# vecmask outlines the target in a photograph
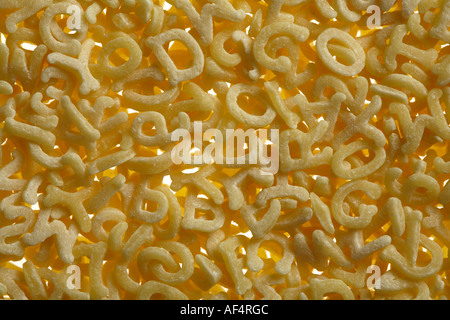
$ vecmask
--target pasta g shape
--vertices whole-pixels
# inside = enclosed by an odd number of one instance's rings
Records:
[[[389,1],[261,0],[119,0],[103,1],[1,0],[0,5],[0,285],[0,299],[85,299],[122,300],[279,299],[366,299],[373,300],[422,299],[445,300],[450,297],[448,252],[450,248],[450,45],[450,1]]]

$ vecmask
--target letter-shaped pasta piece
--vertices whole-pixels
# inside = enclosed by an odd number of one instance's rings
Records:
[[[282,131],[280,135],[280,159],[281,163],[280,170],[283,172],[306,169],[312,167],[322,164],[329,164],[330,160],[332,157],[333,152],[332,148],[328,146],[324,147],[321,152],[313,154],[311,148],[314,143],[320,141],[324,135],[328,127],[328,121],[320,121],[315,127],[306,134],[297,129],[291,129]],[[291,156],[289,142],[294,141],[300,146],[300,158],[294,158]]]
[[[423,83],[407,75],[393,73],[384,78],[382,82],[385,85],[391,87],[397,87],[412,93],[418,100],[421,100],[427,96],[427,89]]]
[[[26,187],[27,181],[23,179],[10,179],[9,177],[19,170],[24,160],[22,155],[19,150],[15,150],[11,153],[14,159],[10,162],[8,164],[4,165],[0,168],[0,190],[22,190]]]
[[[331,160],[331,167],[334,173],[338,176],[344,179],[350,180],[359,179],[369,175],[377,170],[382,166],[386,159],[386,154],[384,148],[374,146],[374,144],[366,140],[360,140],[349,143],[347,146],[341,146],[334,154]],[[348,163],[345,159],[352,154],[360,150],[365,150],[363,149],[373,150],[375,154],[374,158],[368,163],[356,168],[349,169],[343,164]]]
[[[138,264],[142,274],[147,274],[147,268],[151,270],[154,275],[160,280],[165,283],[175,285],[183,283],[192,276],[194,269],[194,259],[189,249],[181,243],[168,241],[157,242],[155,247],[146,248],[139,252],[138,259]],[[181,266],[177,264],[170,253],[171,251],[181,258]],[[148,264],[148,260],[156,260],[159,262]],[[170,271],[166,271],[162,264],[167,264],[167,266]]]
[[[360,262],[357,266],[356,272],[349,272],[337,267],[331,267],[329,271],[333,277],[343,281],[348,285],[352,287],[358,288],[362,288],[366,285],[365,280],[369,266],[369,263],[365,262]]]
[[[173,86],[165,90],[161,93],[157,94],[153,94],[147,95],[138,93],[133,89],[125,89],[123,93],[124,98],[130,102],[132,108],[141,111],[159,110],[174,101],[178,96],[180,92],[180,85],[176,85],[178,86]]]
[[[436,60],[438,55],[437,51],[435,49],[431,48],[427,50],[423,50],[407,44],[402,41],[404,37],[408,31],[406,25],[402,24],[395,27],[391,34],[389,44],[386,48],[384,58],[384,60],[386,67],[389,71],[394,71],[397,67],[397,60],[396,62],[397,55],[402,55],[407,57],[414,61],[418,62],[426,68],[430,69]]]
[[[401,253],[399,253],[395,246],[391,244],[380,253],[381,259],[391,264],[395,270],[399,271],[403,275],[408,278],[418,280],[430,277],[438,272],[442,266],[443,260],[443,254],[440,246],[435,242],[429,239],[424,234],[420,234],[420,244],[426,248],[432,255],[431,261],[426,266],[411,265]]]
[[[221,228],[225,221],[225,215],[221,207],[207,200],[203,199],[197,197],[194,192],[188,192],[185,202],[185,209],[183,218],[181,222],[181,227],[187,230],[194,230],[202,232],[213,232]],[[197,211],[204,212],[210,212],[214,215],[213,219],[196,218],[195,216]]]
[[[71,94],[75,86],[75,78],[71,77],[70,73],[54,66],[47,66],[41,73],[41,81],[44,83],[49,83],[45,91],[46,94],[53,99],[61,99],[63,96]],[[51,84],[52,80],[51,79],[59,79],[65,81],[65,88],[61,89],[56,87]]]
[[[137,300],[149,300],[153,294],[162,294],[166,300],[188,300],[188,297],[182,292],[178,289],[169,285],[156,281],[150,280],[152,281],[148,281],[141,286],[139,288],[137,295]]]
[[[223,19],[234,21],[240,21],[245,18],[245,14],[243,10],[235,10],[231,3],[226,0],[215,0],[213,4],[209,3],[203,6],[200,15],[196,10],[193,5],[189,0],[169,0],[168,2],[184,11],[184,12],[194,27],[200,35],[200,42],[204,45],[210,45],[213,39],[213,27],[214,25],[212,17],[217,16]]]
[[[3,80],[0,80],[0,94],[9,95],[11,95],[13,91],[13,89],[9,83]]]
[[[370,119],[377,113],[381,110],[382,103],[380,96],[374,96],[372,100],[368,106],[362,110],[360,114],[356,116],[349,112],[344,119],[346,127],[335,136],[332,142],[332,147],[337,148],[351,138],[355,133],[359,132],[363,134],[374,141],[377,147],[383,147],[386,143],[386,138],[381,130],[369,123]]]
[[[360,261],[371,255],[375,252],[380,250],[386,247],[391,244],[391,237],[387,235],[381,236],[370,242],[366,244],[364,240],[362,229],[357,229],[355,230],[349,230],[345,235],[339,234],[339,243],[344,244],[348,244],[351,250],[351,257],[356,261]]]
[[[331,213],[329,208],[320,198],[320,197],[313,192],[310,193],[310,198],[313,210],[319,221],[325,230],[329,233],[333,234],[335,230],[331,217]]]
[[[106,221],[116,221],[117,223],[126,221],[126,216],[121,210],[114,208],[108,207],[101,210],[96,214],[92,220],[92,232],[98,240],[103,241],[107,241],[109,236],[103,226]]]
[[[265,241],[269,241],[278,243],[283,249],[282,258],[276,262],[275,267],[274,266],[275,271],[282,275],[288,274],[291,268],[292,264],[294,260],[294,255],[289,241],[284,237],[278,234],[273,233],[269,233],[264,236],[264,238],[259,239],[255,238],[250,240],[247,249],[247,265],[250,270],[256,272],[262,269],[264,264],[261,258],[259,258],[257,252],[261,245]]]
[[[177,86],[180,82],[189,80],[195,78],[203,71],[204,63],[204,55],[199,45],[191,35],[182,29],[171,29],[156,36],[147,38],[145,44],[152,49],[160,62],[166,70],[168,74],[169,82],[172,86]],[[174,41],[176,40],[180,41],[190,50],[193,60],[193,62],[191,67],[185,69],[179,70],[163,47],[164,44],[170,41]]]
[[[19,286],[16,282],[20,282],[22,274],[19,270],[9,269],[11,268],[0,267],[0,282],[2,285],[2,291],[5,292],[13,298],[11,299],[20,300],[27,300],[27,297],[24,292]]]
[[[108,242],[108,248],[112,250],[112,251],[119,252],[122,250],[123,246],[123,239],[126,232],[128,228],[128,223],[123,221],[124,222],[120,222],[112,228],[109,235],[107,240]]]
[[[293,37],[297,42],[304,42],[309,36],[309,30],[305,28],[289,22],[275,22],[263,28],[256,37],[253,46],[253,53],[256,61],[266,68],[275,71],[285,73],[297,66],[292,66],[291,60],[285,56],[281,56],[277,58],[271,58],[266,52],[265,48],[271,38],[276,35],[285,35]]]
[[[143,224],[137,228],[129,238],[127,242],[123,245],[122,250],[122,258],[127,261],[132,257],[141,246],[145,244],[149,244],[153,243],[154,239],[153,234],[153,227],[148,223]]]
[[[24,89],[29,90],[32,88],[39,76],[39,71],[42,67],[44,62],[44,58],[48,51],[46,46],[42,44],[39,44],[28,59],[30,63],[27,63],[27,57],[25,52],[21,49],[17,48],[12,51],[12,55],[11,60],[9,65],[9,69],[15,73],[18,77],[24,88]]]
[[[64,96],[61,100],[61,105],[68,120],[75,124],[78,129],[83,136],[89,141],[94,141],[100,139],[100,132],[92,126],[86,118],[72,102],[69,96]]]
[[[80,41],[84,40],[84,38],[87,32],[87,25],[84,19],[79,19],[80,28],[77,31],[77,39],[69,38],[68,41],[61,41],[55,37],[55,30],[51,29],[56,25],[51,22],[58,15],[63,14],[67,14],[69,6],[76,6],[80,12],[81,16],[83,13],[83,8],[78,4],[74,4],[70,2],[60,2],[48,6],[42,15],[39,24],[39,31],[43,41],[52,51],[73,56],[79,55],[82,47]]]
[[[102,189],[89,199],[85,203],[86,211],[91,213],[96,212],[102,208],[111,198],[116,192],[118,192],[125,182],[126,180],[124,176],[120,174],[109,180],[102,185]]]
[[[100,88],[100,84],[98,80],[94,78],[89,69],[88,63],[90,55],[92,50],[95,45],[94,40],[90,39],[86,39],[81,45],[81,49],[78,55],[78,58],[76,59],[64,54],[58,52],[54,52],[50,53],[47,57],[48,62],[57,66],[64,70],[75,74],[81,83],[78,88],[80,94],[85,95]]]
[[[56,139],[55,135],[49,131],[41,129],[41,128],[17,121],[12,118],[7,118],[5,121],[4,130],[6,132],[32,142],[38,143],[40,145],[46,150],[49,151],[54,147]]]
[[[121,36],[123,37],[118,37],[111,40],[104,45],[103,46],[101,51],[100,51],[95,69],[102,74],[107,76],[113,79],[119,79],[124,77],[132,72],[140,65],[142,58],[142,52],[137,44],[131,37],[127,36]],[[110,56],[115,50],[123,48],[127,50],[129,54],[129,57],[127,61],[119,66],[111,66],[109,59]]]
[[[342,251],[340,247],[328,236],[321,230],[318,229],[313,232],[312,238],[315,258],[316,262],[320,265],[326,264],[326,258],[329,257],[337,264],[347,269],[351,268],[353,264],[345,255]]]
[[[275,81],[271,81],[264,84],[267,91],[271,100],[273,105],[278,113],[283,119],[290,128],[296,128],[301,119],[299,115],[294,112],[287,107],[278,91],[280,86]]]
[[[255,279],[252,279],[253,284],[253,288],[259,291],[263,295],[262,299],[269,300],[282,300],[281,296],[280,296],[272,286],[279,284],[283,284],[284,280],[282,276],[277,274],[269,274],[267,275],[262,275]]]
[[[264,127],[270,124],[274,120],[276,113],[273,109],[269,103],[266,95],[263,90],[255,86],[242,83],[237,83],[239,84],[234,85],[228,90],[226,98],[226,102],[228,110],[233,116],[236,119],[243,122],[251,127]],[[240,107],[238,103],[238,97],[242,95],[248,95],[255,98],[263,104],[266,109],[263,115],[259,116],[254,115],[247,112]]]
[[[364,180],[354,180],[346,183],[339,187],[332,199],[331,206],[331,211],[333,216],[339,223],[348,228],[354,229],[363,228],[369,225],[373,216],[377,213],[378,209],[375,205],[369,205],[361,204],[358,206],[359,216],[354,217],[344,212],[343,203],[348,194],[355,191],[361,191],[367,194],[373,200],[380,198],[383,189],[377,184]]]
[[[355,298],[353,293],[349,287],[341,280],[333,279],[325,279],[323,280],[315,278],[316,279],[311,279],[310,283],[312,295],[312,300],[323,300],[324,295],[328,293],[339,293],[344,300],[354,300]]]
[[[93,244],[82,244],[75,246],[73,250],[74,256],[76,258],[83,256],[89,256],[89,270],[90,292],[90,299],[95,299],[95,300],[104,298],[108,295],[109,291],[107,287],[103,284],[102,273],[102,269],[104,257],[107,250],[107,246],[105,242],[100,242]]]
[[[239,30],[235,30],[232,35],[232,39],[237,43],[238,48],[244,56],[243,61],[248,66],[244,72],[252,81],[256,81],[261,76],[261,72],[260,68],[256,63],[252,53],[253,47],[253,42],[251,38],[247,34]]]
[[[327,98],[324,93],[328,86],[338,92],[331,97],[330,102],[334,100],[337,102],[341,102],[345,100],[345,102],[350,110],[355,114],[360,114],[363,109],[369,88],[369,83],[364,77],[358,76],[345,82],[336,76],[328,74],[325,74],[318,77],[314,84],[313,93],[314,98],[318,100],[326,100]],[[346,99],[341,99],[343,94]],[[354,94],[350,91],[356,90]],[[314,105],[314,102],[309,104]],[[324,111],[320,112],[324,114]]]
[[[205,256],[201,254],[197,254],[194,258],[195,263],[199,266],[200,272],[195,272],[198,270],[195,270],[192,279],[202,290],[206,291],[215,285],[222,278],[223,274],[220,268]]]
[[[426,204],[430,203],[439,196],[440,188],[438,182],[431,176],[419,172],[411,174],[402,185],[396,180],[401,176],[403,171],[400,168],[394,167],[388,170],[386,174],[385,181],[386,186],[392,195],[396,196],[401,200],[407,204]],[[425,193],[416,191],[419,188],[423,188],[427,191]]]
[[[252,286],[252,282],[245,276],[243,272],[244,264],[245,263],[243,258],[238,258],[236,251],[239,247],[245,247],[247,242],[245,237],[241,235],[236,235],[228,238],[219,244],[218,249],[221,254],[226,265],[228,271],[235,285],[236,290],[238,294],[242,295],[249,290]]]
[[[120,259],[116,264],[114,270],[114,278],[116,282],[117,280],[118,285],[126,291],[136,295],[142,287],[141,288],[140,284],[135,281],[131,278],[129,274],[128,267],[130,260]]]
[[[19,223],[14,223],[4,226],[0,228],[0,253],[4,255],[19,256],[23,256],[25,250],[24,246],[20,240],[10,241],[16,237],[23,234],[29,230],[33,225],[36,219],[33,211],[29,208],[25,206],[21,206],[11,205],[4,208],[3,201],[2,202],[1,211],[3,211],[3,216],[7,219],[13,221],[18,218],[24,218],[26,221]],[[16,194],[20,196],[20,193]]]
[[[26,261],[23,266],[24,276],[26,282],[30,291],[31,299],[41,300],[49,298],[48,297],[45,287],[32,261]]]
[[[131,134],[134,139],[140,144],[146,146],[162,146],[166,145],[171,141],[172,133],[168,132],[166,124],[166,120],[162,114],[154,111],[146,111],[138,114],[134,119],[131,126]],[[180,128],[187,129],[190,127],[189,118],[187,114],[181,111],[178,116],[180,124]],[[150,122],[154,124],[156,133],[154,136],[150,136],[143,133],[142,129],[145,123]]]
[[[359,73],[364,68],[365,62],[365,54],[363,49],[357,41],[349,34],[341,30],[334,28],[328,28],[317,37],[316,47],[319,56],[324,65],[332,71],[345,76],[353,76]],[[328,42],[332,40],[332,39],[348,46],[353,51],[354,55],[353,61],[346,61],[350,65],[346,65],[335,61],[328,48]]]
[[[405,216],[401,201],[398,198],[394,197],[390,197],[387,201],[384,208],[387,212],[392,224],[392,230],[395,236],[401,236],[404,232],[406,226],[405,221]]]
[[[52,0],[21,0],[17,1],[6,1],[0,4],[0,9],[14,9],[21,8],[10,15],[6,18],[5,24],[6,28],[9,33],[14,33],[18,30],[17,25],[19,22],[23,21],[32,16],[40,11],[44,8],[52,4]]]
[[[265,235],[270,232],[275,225],[280,215],[281,211],[281,205],[279,199],[274,199],[270,201],[269,208],[261,219],[257,220],[255,216],[258,210],[264,210],[253,204],[251,205],[245,205],[240,209],[240,213],[245,222],[255,238],[261,238]]]
[[[181,189],[183,185],[192,184],[203,192],[214,201],[214,203],[219,205],[224,202],[224,197],[221,191],[211,182],[206,178],[214,173],[216,169],[213,165],[202,167],[199,171],[198,171],[190,175],[174,176],[172,180],[171,188],[176,191]]]
[[[244,194],[242,188],[242,186],[247,178],[250,177],[256,182],[261,185],[265,187],[269,187],[273,184],[274,180],[274,175],[262,175],[260,169],[253,167],[249,167],[241,170],[237,173],[231,177],[221,177],[219,180],[224,186],[228,195],[228,205],[231,210],[239,210],[245,203]]]
[[[155,189],[161,192],[166,196],[168,201],[169,207],[167,215],[169,220],[168,226],[163,228],[159,225],[154,225],[154,230],[156,237],[160,239],[165,240],[171,239],[175,237],[180,229],[182,218],[181,208],[177,198],[173,193],[172,190],[164,186],[160,186]]]
[[[426,206],[425,211],[426,217],[422,221],[423,227],[432,230],[434,235],[437,237],[447,246],[450,242],[450,233],[443,223],[443,215],[440,210],[432,206]]]
[[[157,174],[163,172],[169,168],[172,164],[171,153],[171,147],[167,151],[160,155],[153,156],[151,157],[137,156],[127,161],[127,165],[130,170],[133,170],[145,175]]]
[[[95,160],[88,165],[86,171],[87,175],[92,175],[120,165],[128,161],[133,158],[136,154],[134,150],[130,148],[131,149],[125,150],[121,150],[111,154],[100,157]]]
[[[408,207],[405,207],[406,219],[406,236],[405,257],[411,265],[415,265],[417,261],[417,257],[419,248],[421,229],[421,225],[423,216],[421,212],[417,210],[412,210]]]
[[[231,39],[233,34],[237,30],[231,29],[225,30],[218,33],[214,36],[213,41],[210,47],[211,54],[215,61],[216,61],[221,65],[227,67],[234,67],[238,65],[242,60],[241,56],[237,53],[228,53],[224,48],[224,44],[227,40]]]
[[[150,223],[154,223],[159,221],[163,219],[168,212],[169,204],[167,197],[160,191],[154,189],[150,189],[147,187],[148,179],[144,179],[139,185],[135,192],[135,196],[133,198],[130,209],[130,216],[137,219]],[[156,211],[151,211],[143,209],[143,204],[144,200],[158,203]]]
[[[58,253],[62,261],[69,264],[73,262],[74,258],[72,251],[72,249],[75,243],[79,230],[78,226],[74,223],[70,224],[68,229],[63,222],[58,220],[49,221],[49,219],[53,209],[49,208],[40,210],[32,232],[24,234],[23,240],[26,245],[32,246],[42,242],[51,236],[56,235],[56,242]]]
[[[78,224],[83,232],[89,232],[91,229],[91,221],[85,208],[83,202],[89,198],[93,195],[94,189],[92,188],[87,188],[74,193],[67,192],[53,185],[50,185],[46,188],[47,194],[45,197],[43,202],[46,207],[50,207],[56,204],[61,204],[68,208],[73,215]]]
[[[410,114],[408,110],[406,105],[398,103],[391,103],[389,107],[389,112],[398,116],[398,120],[401,128],[404,133],[408,138],[406,142],[402,146],[402,152],[406,154],[413,153],[418,147],[423,134],[424,129],[428,120],[431,117],[428,115],[421,115],[417,117],[413,122]]]
[[[434,38],[440,39],[448,43],[450,40],[450,33],[448,30],[449,17],[450,9],[450,4],[446,1],[445,1],[440,9],[440,10],[432,26],[429,31],[430,36]]]

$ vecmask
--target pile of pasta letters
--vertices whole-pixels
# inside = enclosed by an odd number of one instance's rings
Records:
[[[450,0],[85,0],[1,0],[0,11],[0,296],[6,299],[447,299],[450,293],[447,276],[450,239],[450,156],[448,152],[450,92]],[[202,121],[202,129],[277,129],[279,133],[279,171],[263,175],[259,164],[173,164],[170,151],[180,142],[171,140],[171,133],[180,127],[192,131],[194,122]]]

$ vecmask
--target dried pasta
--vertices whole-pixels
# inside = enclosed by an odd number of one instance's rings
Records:
[[[386,1],[266,0],[0,0],[0,277],[0,299],[169,299],[174,300],[255,299],[436,300],[449,298],[450,198],[450,116],[450,0]]]

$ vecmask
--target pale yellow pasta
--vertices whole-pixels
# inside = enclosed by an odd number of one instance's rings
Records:
[[[146,45],[150,47],[164,68],[165,68],[169,78],[169,82],[172,86],[176,86],[182,81],[189,80],[196,77],[203,71],[204,63],[204,59],[203,54],[199,45],[190,34],[183,30],[179,29],[171,29],[156,36],[147,38],[146,41]],[[185,69],[179,70],[166,52],[162,47],[162,45],[170,41],[176,41],[174,40],[181,41],[190,51],[193,58],[193,62],[191,67]]]
[[[261,0],[59,0],[0,0],[0,231],[0,299],[201,300],[225,299],[240,300],[326,300],[330,299],[359,300],[446,300],[450,298],[448,273],[450,172],[448,149],[450,115],[450,2],[446,0]]]
[[[363,69],[365,62],[365,56],[362,48],[349,34],[338,29],[328,28],[318,36],[316,45],[317,47],[317,52],[323,63],[331,70],[343,76],[352,76],[358,74]],[[352,61],[345,61],[351,65],[348,66],[335,62],[329,50],[328,42],[333,39],[336,40],[343,44],[347,44],[353,52]],[[348,57],[346,60],[350,60]]]

